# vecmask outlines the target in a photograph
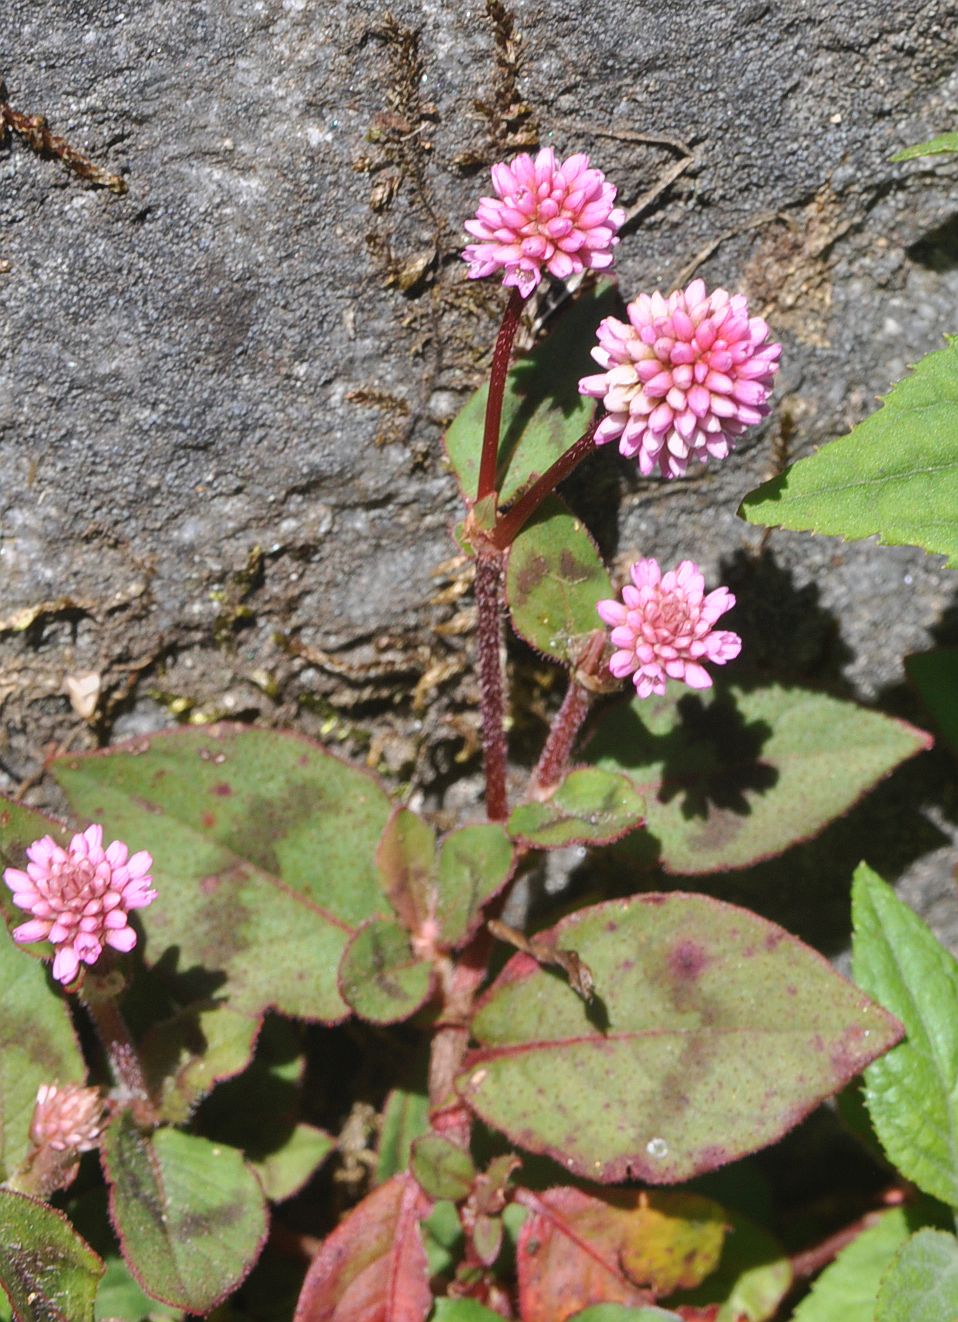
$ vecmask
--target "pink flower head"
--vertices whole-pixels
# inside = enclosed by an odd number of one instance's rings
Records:
[[[737,657],[741,649],[741,638],[733,632],[713,629],[717,619],[735,604],[735,596],[722,586],[705,596],[704,577],[696,563],[687,560],[663,575],[656,560],[648,557],[630,566],[632,584],[622,588],[622,600],[601,600],[596,606],[601,619],[612,627],[611,641],[615,648],[608,667],[617,679],[631,675],[639,698],[665,693],[667,679],[676,679],[698,690],[711,687],[712,681],[702,662],[722,664]]]
[[[66,984],[74,980],[81,961],[91,966],[98,960],[105,945],[126,953],[136,945],[136,933],[128,923],[128,912],[148,905],[156,898],[149,873],[153,859],[145,850],[130,856],[126,844],[116,840],[104,851],[102,826],[93,825],[73,837],[66,850],[47,835],[27,847],[27,871],[7,867],[3,879],[13,892],[14,904],[34,915],[32,919],[13,930],[13,940],[22,944],[48,940],[56,947],[53,977]]]
[[[650,475],[657,465],[667,479],[683,475],[690,459],[724,459],[746,428],[759,422],[769,411],[767,402],[783,346],[767,342],[770,328],[762,318],[749,316],[747,298],[719,289],[708,294],[701,279],[665,298],[658,292],[641,295],[627,307],[628,324],[610,316],[601,321],[592,355],[605,371],[579,380],[579,392],[602,400],[607,412],[595,434],[597,445],[618,439],[621,454],[637,459],[641,474]]]
[[[77,1152],[89,1151],[97,1146],[103,1129],[104,1107],[99,1090],[74,1084],[60,1086],[43,1084],[39,1087],[30,1130],[30,1139],[37,1148],[46,1147],[58,1152],[70,1151]]]
[[[588,156],[577,153],[558,165],[552,148],[544,148],[534,159],[528,154],[519,155],[510,163],[500,162],[492,167],[492,182],[498,197],[482,197],[475,218],[465,222],[466,231],[480,242],[468,244],[461,255],[469,265],[469,278],[483,278],[504,269],[503,285],[517,287],[526,298],[541,280],[543,267],[560,280],[589,268],[602,271],[612,265],[617,229],[624,223],[625,213],[613,206],[617,191],[598,169],[590,168]]]

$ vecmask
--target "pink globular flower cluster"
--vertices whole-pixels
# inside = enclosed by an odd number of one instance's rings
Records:
[[[596,607],[602,620],[612,627],[611,642],[616,649],[608,666],[616,679],[631,676],[640,699],[665,692],[667,679],[676,679],[698,690],[711,687],[712,681],[703,663],[723,664],[739,655],[742,640],[734,632],[714,629],[717,619],[735,604],[735,596],[722,586],[706,595],[704,577],[696,563],[687,560],[663,575],[657,560],[648,557],[631,565],[631,584],[622,589],[622,600],[601,600]]]
[[[127,845],[115,840],[104,851],[102,826],[93,825],[73,837],[66,850],[47,835],[27,847],[27,871],[7,867],[3,875],[16,905],[34,916],[13,930],[14,941],[23,944],[49,940],[56,949],[52,976],[66,985],[75,978],[81,962],[91,966],[99,959],[105,945],[126,953],[136,945],[136,933],[128,922],[128,912],[148,906],[157,896],[151,885],[152,856],[144,850],[130,856]]]
[[[778,370],[781,345],[768,342],[769,327],[761,317],[750,317],[746,297],[718,289],[709,294],[699,278],[666,298],[659,293],[642,294],[627,307],[628,323],[611,316],[601,322],[592,355],[605,371],[579,380],[579,392],[602,400],[607,413],[596,430],[596,444],[618,440],[621,454],[636,459],[642,475],[650,475],[657,466],[667,479],[683,475],[690,460],[725,459],[740,434],[766,416],[774,373]]]
[[[590,167],[589,156],[577,153],[558,165],[552,148],[544,148],[534,158],[524,153],[509,163],[501,162],[492,167],[492,181],[497,197],[482,197],[475,217],[464,224],[469,234],[479,241],[468,244],[461,255],[469,265],[469,278],[482,278],[504,270],[503,285],[514,286],[527,298],[541,280],[543,268],[561,280],[587,269],[604,270],[612,265],[617,230],[625,221],[625,212],[614,207],[616,191],[600,170]]]
[[[48,1148],[58,1152],[82,1152],[91,1150],[97,1146],[102,1133],[104,1120],[104,1104],[99,1090],[74,1084],[61,1085],[43,1084],[38,1090],[30,1131],[30,1139],[37,1148]]]

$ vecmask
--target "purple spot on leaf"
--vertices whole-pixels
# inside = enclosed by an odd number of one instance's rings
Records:
[[[679,942],[669,954],[668,961],[670,971],[674,977],[684,980],[695,981],[709,962],[709,957],[701,945],[694,941],[687,939]]]

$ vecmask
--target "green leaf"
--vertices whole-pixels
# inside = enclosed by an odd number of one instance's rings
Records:
[[[575,844],[608,844],[618,839],[642,824],[645,808],[644,800],[636,791],[629,777],[596,768],[580,768],[570,772],[547,800],[519,805],[511,814],[508,825],[510,833],[520,843],[541,849],[560,848]]]
[[[603,627],[596,609],[597,602],[614,596],[611,581],[589,532],[556,496],[549,497],[518,535],[509,551],[505,585],[506,600],[516,632],[542,654],[571,665],[577,664],[587,640],[595,630]]]
[[[928,928],[864,863],[856,870],[852,892],[854,977],[860,986],[903,1021],[907,1039],[865,1073],[865,1100],[878,1138],[889,1158],[906,1178],[952,1207],[958,1207],[958,963],[936,940]]]
[[[504,827],[493,822],[466,826],[447,835],[440,844],[436,916],[444,942],[452,947],[459,946],[472,935],[479,923],[483,906],[506,884],[512,873],[514,862],[513,846]]]
[[[205,1003],[186,1007],[178,1014],[151,1027],[140,1046],[139,1051],[151,1095],[159,1099],[159,1119],[174,1124],[185,1124],[197,1105],[217,1083],[234,1076],[244,1070],[252,1057],[260,1022],[221,1005]]]
[[[682,1322],[680,1315],[667,1310],[654,1307],[642,1307],[636,1308],[615,1304],[600,1304],[586,1309],[573,1315],[573,1322]]]
[[[453,949],[469,938],[480,920],[482,906],[505,884],[512,872],[513,848],[505,829],[497,823],[474,824],[453,832],[442,841],[438,857],[433,829],[407,808],[400,808],[390,817],[377,851],[377,862],[385,892],[399,920],[410,934],[419,934],[430,920],[438,926],[438,943]]]
[[[433,1312],[430,1315],[430,1322],[501,1322],[501,1315],[472,1300],[441,1298],[436,1300]]]
[[[503,405],[497,484],[503,502],[510,502],[532,476],[541,474],[585,432],[594,411],[594,401],[578,394],[578,380],[596,369],[590,355],[599,321],[617,311],[621,304],[613,285],[602,281],[595,289],[583,292],[552,333],[529,357],[514,364],[508,374]],[[487,392],[484,386],[470,399],[446,432],[445,447],[465,498],[473,500],[477,490]]]
[[[879,1219],[846,1247],[816,1280],[809,1295],[801,1301],[794,1313],[792,1322],[875,1322],[875,1307],[882,1274],[910,1233],[909,1215],[906,1209],[899,1207],[881,1215]]]
[[[267,1197],[274,1202],[282,1201],[300,1190],[335,1147],[335,1140],[322,1130],[300,1120],[301,1086],[307,1063],[300,1028],[276,1016],[267,1017],[254,1060],[241,1076],[222,1085],[206,1102],[197,1118],[206,1135],[241,1150],[259,1177]]]
[[[671,1298],[669,1302],[703,1306],[716,1302],[722,1303],[715,1322],[764,1322],[775,1315],[783,1298],[791,1287],[793,1276],[790,1260],[774,1237],[747,1217],[735,1211],[726,1210],[727,1233],[718,1267],[699,1287]]]
[[[23,1162],[31,1148],[28,1133],[39,1085],[46,1083],[84,1083],[87,1072],[73,1028],[66,998],[58,984],[52,983],[45,965],[16,945],[5,931],[0,930],[0,985],[4,990],[0,1003],[0,1178],[8,1178]],[[0,800],[0,853],[4,864],[24,869],[26,845],[49,832],[61,835],[55,823],[28,809]],[[26,916],[16,909],[18,923]],[[0,887],[9,896],[7,886]]]
[[[931,553],[947,555],[949,567],[958,567],[958,338],[948,337],[948,347],[925,356],[908,376],[892,388],[882,407],[846,436],[827,445],[746,496],[739,512],[749,523],[836,535],[852,541],[877,534],[882,545],[915,545]]]
[[[107,832],[153,854],[157,901],[138,915],[147,934],[145,956],[152,965],[173,950],[180,970],[202,969],[231,1008],[256,1018],[272,1006],[291,1016],[335,1022],[348,1013],[335,985],[335,971],[350,935],[364,918],[384,909],[374,854],[391,805],[373,777],[348,766],[305,738],[271,731],[222,726],[150,736],[104,752],[59,760],[52,768],[79,815],[105,823]]]
[[[512,958],[480,1003],[471,1028],[482,1049],[472,1052],[456,1085],[471,1108],[515,1143],[558,1159],[570,1172],[605,1183],[635,1178],[655,1183],[679,1182],[771,1143],[900,1037],[900,1025],[836,973],[823,958],[777,926],[742,909],[701,895],[645,895],[586,908],[564,920],[542,938],[577,953],[595,976],[596,1001],[587,1006],[558,978],[523,953]]]
[[[342,997],[361,1018],[376,1024],[391,1024],[409,1018],[422,1007],[431,994],[433,983],[432,965],[419,959],[412,951],[408,933],[394,921],[374,918],[361,926],[348,944],[340,965],[339,980]]]
[[[412,1146],[411,1161],[411,1172],[430,1199],[460,1201],[468,1196],[476,1178],[476,1169],[468,1152],[440,1134],[431,1133],[418,1138]]]
[[[426,1094],[397,1087],[389,1093],[383,1113],[378,1152],[375,1182],[379,1185],[408,1167],[412,1142],[421,1135],[429,1132],[429,1100]]]
[[[359,1322],[360,1318],[387,1322],[424,1322],[432,1302],[428,1281],[428,1265],[418,1225],[429,1203],[410,1175],[398,1175],[360,1201],[325,1240],[307,1272],[293,1322]]]
[[[912,655],[905,658],[905,669],[908,678],[917,691],[924,705],[931,715],[934,725],[954,752],[958,753],[958,648],[940,648],[925,653]]]
[[[105,1257],[105,1272],[96,1297],[95,1322],[180,1322],[184,1315],[182,1309],[172,1309],[165,1305],[149,1299],[133,1278],[126,1264],[117,1252]]]
[[[882,1279],[874,1317],[875,1322],[954,1322],[958,1315],[958,1242],[953,1235],[932,1229],[922,1229],[901,1247]]]
[[[435,888],[434,881],[436,852],[435,835],[431,827],[409,809],[403,807],[395,810],[387,823],[377,848],[376,860],[385,893],[397,917],[409,933],[417,934],[430,915]]]
[[[603,768],[628,773],[646,802],[646,831],[617,847],[626,859],[634,847],[646,862],[657,844],[665,872],[693,875],[749,866],[812,836],[851,807],[898,763],[930,746],[929,736],[904,723],[817,692],[776,686],[749,689],[733,686],[694,694],[674,692],[610,709],[587,749],[588,760]]]
[[[37,1199],[5,1189],[0,1189],[0,1285],[8,1298],[18,1322],[92,1322],[96,1290],[104,1269],[102,1261],[75,1231],[65,1215]]]
[[[434,1206],[428,1217],[421,1224],[422,1240],[427,1257],[430,1279],[450,1275],[462,1255],[464,1237],[457,1207],[453,1202],[440,1200]]]
[[[192,1313],[207,1313],[238,1286],[259,1256],[267,1230],[266,1206],[258,1180],[235,1149],[172,1129],[160,1129],[149,1137],[139,1132],[127,1112],[121,1112],[107,1129],[101,1153],[110,1190],[110,1212],[127,1265],[143,1289],[154,1298]]]
[[[937,154],[958,152],[958,132],[945,132],[925,142],[909,146],[901,150],[889,159],[894,163]]]

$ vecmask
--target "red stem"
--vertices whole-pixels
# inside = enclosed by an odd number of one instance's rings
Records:
[[[475,582],[482,733],[486,790],[486,811],[490,821],[504,821],[508,814],[506,787],[506,771],[507,755],[504,722],[503,684],[500,653],[501,639],[501,616],[500,603],[502,572],[502,556],[495,551],[481,550],[477,557]]]
[[[483,441],[478,484],[477,503],[496,490],[496,474],[505,383],[514,340],[525,300],[517,289],[513,288],[503,316],[492,359],[484,426]]]
[[[474,997],[486,974],[493,939],[483,926],[463,952],[453,970],[432,1044],[429,1066],[429,1095],[432,1128],[467,1150],[470,1142],[472,1115],[456,1093],[454,1084],[467,1050],[470,1033],[470,1020]]]
[[[90,1016],[107,1055],[111,1071],[123,1095],[123,1101],[129,1104],[138,1123],[155,1124],[155,1110],[149,1096],[146,1081],[135,1045],[115,999],[98,988],[94,990],[94,978],[88,977],[89,986],[79,994]]]
[[[489,537],[493,545],[503,551],[510,546],[523,526],[557,485],[571,474],[574,470],[595,448],[594,438],[600,419],[598,412],[587,431],[562,455],[550,467],[515,503],[504,516],[500,518]]]
[[[542,797],[542,792],[551,790],[560,782],[568,764],[573,743],[588,713],[591,703],[591,694],[572,675],[562,704],[554,719],[547,739],[532,777],[531,790],[533,797]]]

